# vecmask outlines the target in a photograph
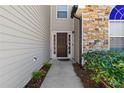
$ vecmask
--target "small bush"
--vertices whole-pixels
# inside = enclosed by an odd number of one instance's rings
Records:
[[[49,68],[50,66],[51,65],[47,62],[45,62],[43,66],[46,68]]]
[[[33,79],[36,79],[37,80],[43,77],[44,77],[46,72],[42,70],[40,71],[35,71],[32,73]]]

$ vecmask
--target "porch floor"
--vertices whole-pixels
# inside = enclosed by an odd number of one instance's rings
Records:
[[[48,73],[47,74],[47,75],[41,87],[42,88],[83,88],[83,86],[80,80],[77,76],[76,73],[75,73],[72,65],[72,61],[64,61],[54,60],[49,61],[53,64],[52,65]]]

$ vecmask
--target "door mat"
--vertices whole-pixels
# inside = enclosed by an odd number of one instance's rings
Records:
[[[71,59],[57,59],[60,61],[69,61]]]

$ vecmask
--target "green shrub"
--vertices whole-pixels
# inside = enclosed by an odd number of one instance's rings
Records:
[[[32,73],[33,79],[36,79],[37,80],[43,77],[44,77],[46,72],[42,70],[40,71],[35,71]]]
[[[91,77],[91,79],[95,81],[97,83],[101,83],[99,82],[103,81],[105,82],[107,87],[124,87],[124,53],[119,51],[90,51],[88,52],[83,54],[84,60],[86,61],[85,65],[85,69],[89,69],[93,71],[94,72],[95,72]]]
[[[42,65],[46,68],[49,68],[51,64],[50,64],[47,62],[46,62]]]

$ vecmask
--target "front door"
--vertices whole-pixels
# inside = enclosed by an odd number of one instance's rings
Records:
[[[67,33],[57,33],[57,57],[67,57]]]
[[[73,58],[73,50],[74,48],[73,43],[73,39],[74,41],[72,31],[53,31],[51,34],[51,39],[49,40],[51,40],[50,44],[51,48],[51,58],[56,59],[67,59],[65,58],[69,59]]]

